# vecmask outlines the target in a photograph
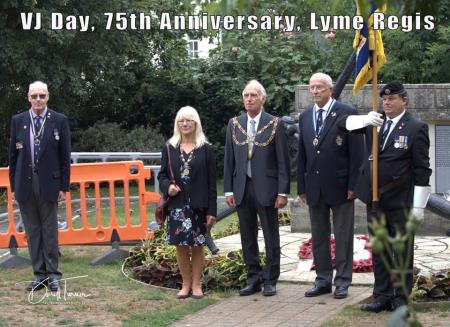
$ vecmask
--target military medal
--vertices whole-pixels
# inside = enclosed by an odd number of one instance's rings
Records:
[[[39,131],[36,131],[35,126],[33,122],[33,117],[31,111],[31,109],[29,113],[31,122],[31,128],[34,139],[34,144],[35,146],[39,146],[40,144],[40,139],[43,133],[43,131],[47,118],[47,114],[43,119],[43,121]],[[48,116],[50,116],[50,113],[48,113]],[[24,129],[26,129],[26,126],[24,126]]]
[[[400,146],[400,145],[397,141],[394,145],[395,148],[399,148]]]
[[[319,142],[320,135],[325,125],[325,121],[327,117],[327,116],[331,114],[332,118],[336,116],[336,112],[332,111],[334,105],[336,101],[334,98],[328,109],[328,111],[325,118],[322,123],[322,124],[318,130],[317,131],[316,120],[316,116],[314,113],[312,116],[313,132],[314,130],[315,135],[312,143],[314,147],[318,146]],[[338,140],[335,141],[338,142]]]

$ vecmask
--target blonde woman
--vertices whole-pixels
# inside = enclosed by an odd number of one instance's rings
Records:
[[[167,243],[176,246],[178,264],[182,278],[182,288],[176,297],[183,299],[191,296],[198,299],[204,296],[202,289],[201,280],[204,264],[204,254],[205,236],[207,229],[211,228],[215,221],[217,213],[216,168],[216,158],[212,147],[206,140],[198,113],[193,107],[187,106],[181,108],[177,113],[174,124],[174,133],[162,150],[161,170],[158,176],[161,191],[171,197],[168,206],[169,215],[167,222]],[[168,151],[169,151],[171,167],[174,175],[174,181],[172,181],[169,165]]]

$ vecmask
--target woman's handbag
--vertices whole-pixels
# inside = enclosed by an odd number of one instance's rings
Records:
[[[161,226],[164,225],[166,219],[168,214],[168,203],[170,199],[170,197],[168,194],[166,195],[161,196],[156,206],[155,217],[156,221],[160,227]],[[169,144],[166,145],[167,148],[168,162],[170,174],[171,182],[171,184],[175,184],[175,181],[171,163]]]

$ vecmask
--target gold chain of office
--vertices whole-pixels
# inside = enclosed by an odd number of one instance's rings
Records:
[[[233,140],[235,144],[241,146],[249,143],[249,139],[248,135],[246,131],[238,121],[236,116],[232,120],[233,125],[232,136]],[[257,146],[264,147],[268,145],[273,140],[279,120],[279,118],[278,117],[274,117],[271,121],[258,131],[254,136],[255,137],[261,134],[267,129],[271,126],[273,126],[271,134],[265,142],[261,142],[253,141],[252,143]],[[236,126],[240,131],[240,132],[246,136],[246,140],[242,142],[238,142],[236,135]]]

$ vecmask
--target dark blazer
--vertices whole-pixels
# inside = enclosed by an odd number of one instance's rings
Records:
[[[428,186],[431,173],[429,161],[429,149],[430,143],[428,133],[428,125],[416,119],[407,111],[396,125],[390,134],[383,150],[379,150],[379,186],[380,188],[401,178],[402,182],[392,189],[380,194],[380,208],[386,210],[393,210],[411,207],[413,202],[414,186]],[[372,190],[372,179],[369,160],[365,160],[364,164],[359,171],[359,178],[355,191],[360,199],[367,204],[371,204]],[[367,141],[366,146],[368,155],[372,153],[372,128],[368,127],[354,132],[365,132]],[[408,136],[407,146],[401,146],[395,147],[395,140],[401,136]]]
[[[40,185],[40,193],[44,200],[50,202],[57,202],[59,191],[69,192],[70,178],[71,149],[70,140],[70,132],[68,120],[66,116],[53,110],[48,109],[46,122],[44,128],[38,160],[37,170],[39,175]],[[31,186],[32,164],[30,141],[30,118],[29,111],[12,116],[10,132],[9,161],[9,170],[10,184],[13,192],[15,192],[15,199],[20,202],[27,200],[31,193],[32,188]]]
[[[208,215],[217,216],[217,198],[216,175],[216,158],[212,146],[206,143],[201,147],[194,150],[194,157],[192,160],[192,168],[189,175],[191,178],[188,191],[183,185],[181,181],[181,175],[180,168],[182,164],[180,157],[180,147],[175,148],[169,144],[171,162],[176,184],[180,187],[181,191],[175,196],[170,198],[168,209],[184,207],[186,197],[190,195],[191,207],[198,209],[205,209]],[[170,172],[166,145],[162,150],[161,169],[158,176],[161,192],[167,196],[171,180],[170,176]]]
[[[358,171],[363,159],[363,139],[361,135],[348,133],[337,126],[336,121],[342,116],[354,115],[358,112],[351,107],[336,101],[324,122],[323,130],[317,146],[312,145],[315,136],[313,124],[313,106],[309,107],[300,115],[299,124],[298,178],[297,176],[298,193],[306,193],[308,206],[317,206],[321,197],[329,205],[336,205],[346,201],[348,190],[354,190],[358,175]]]
[[[289,160],[286,136],[282,120],[278,120],[278,123],[273,140],[266,146],[254,146],[253,155],[251,162],[252,178],[256,191],[256,197],[261,206],[273,206],[278,194],[284,194],[288,195],[290,191],[290,175]],[[234,128],[231,118],[228,124],[226,136],[224,167],[224,192],[233,192],[236,204],[239,205],[243,198],[245,189],[247,174],[247,159],[248,145],[238,145],[233,141],[232,132]],[[258,132],[275,117],[263,111],[258,126]],[[262,142],[267,141],[273,129],[272,126],[256,137],[255,142]],[[246,131],[247,128],[247,114],[243,114],[236,119]],[[243,142],[248,138],[236,127],[236,137],[239,142]]]

